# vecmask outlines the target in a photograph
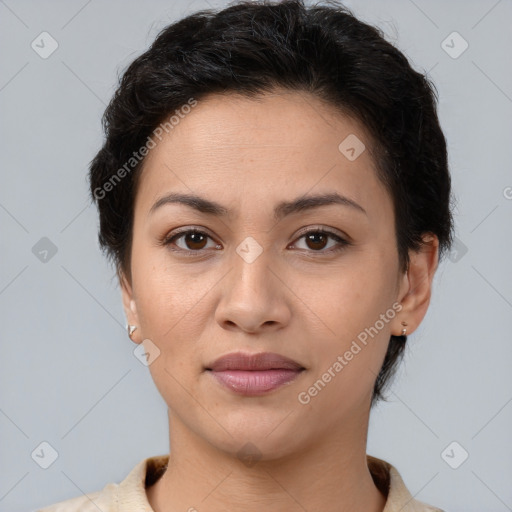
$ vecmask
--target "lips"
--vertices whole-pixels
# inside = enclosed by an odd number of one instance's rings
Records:
[[[289,358],[273,353],[247,354],[239,352],[222,356],[206,367],[207,371],[222,385],[235,393],[250,396],[262,395],[274,390],[294,380],[305,368],[297,362]]]
[[[228,354],[217,359],[211,365],[207,366],[208,370],[216,371],[237,370],[247,370],[247,371],[280,369],[293,370],[299,370],[304,368],[300,364],[291,359],[285,357],[278,354],[265,352],[266,353],[248,354],[239,352]]]

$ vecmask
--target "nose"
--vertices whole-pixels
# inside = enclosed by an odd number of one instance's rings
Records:
[[[222,328],[229,330],[240,330],[247,333],[262,333],[283,328],[289,321],[291,316],[290,305],[288,301],[291,293],[279,271],[278,266],[272,262],[269,254],[265,250],[253,261],[241,257],[238,253],[234,253],[232,266],[221,286],[222,292],[215,314],[216,320]]]

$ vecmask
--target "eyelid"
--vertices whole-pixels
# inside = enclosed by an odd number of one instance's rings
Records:
[[[169,240],[182,234],[186,234],[190,232],[195,232],[205,234],[209,236],[210,238],[214,239],[215,237],[210,233],[208,229],[201,226],[189,225],[173,230],[163,238],[164,241]]]
[[[299,237],[312,232],[324,232],[338,237],[343,239],[348,242],[350,241],[350,237],[343,232],[336,229],[320,225],[315,225],[311,226],[308,226],[299,230],[295,237]]]

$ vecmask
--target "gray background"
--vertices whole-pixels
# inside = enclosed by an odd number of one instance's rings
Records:
[[[2,186],[0,192],[1,256],[0,283],[1,346],[0,369],[0,510],[13,512],[30,510],[102,488],[109,482],[120,482],[140,459],[168,451],[166,410],[147,369],[133,354],[135,346],[125,334],[119,288],[96,243],[97,216],[87,197],[86,167],[103,140],[99,120],[116,84],[118,72],[147,47],[164,25],[200,8],[226,6],[222,1],[24,1],[0,0],[1,71],[0,80]],[[409,349],[387,403],[373,410],[367,452],[387,460],[397,467],[415,497],[453,512],[512,510],[512,373],[512,281],[511,277],[512,145],[511,1],[368,1],[346,2],[363,20],[379,25],[420,70],[428,72],[440,90],[440,119],[447,138],[456,199],[457,247],[436,273],[431,307],[421,327],[409,339]],[[30,45],[43,31],[48,31],[60,46],[45,60]],[[47,470],[40,467],[31,456],[44,440],[58,452],[58,458]],[[58,252],[36,257],[43,236],[52,241]],[[456,30],[470,45],[464,53],[453,58],[463,47],[463,40],[447,36]],[[459,462],[465,449],[470,457],[455,470],[447,464]],[[444,448],[456,440],[454,451]]]

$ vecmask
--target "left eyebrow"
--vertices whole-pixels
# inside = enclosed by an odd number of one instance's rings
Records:
[[[275,220],[280,220],[287,216],[323,206],[336,204],[348,207],[367,215],[366,210],[352,199],[335,192],[317,195],[302,196],[290,201],[285,201],[278,203],[274,210],[274,216]],[[185,205],[194,209],[202,213],[221,217],[225,217],[229,215],[229,210],[215,201],[209,200],[193,194],[171,193],[158,199],[153,205],[148,213],[148,215],[164,205],[177,203]]]
[[[329,193],[311,196],[302,196],[290,202],[282,202],[277,205],[274,211],[275,220],[279,220],[286,216],[319,207],[336,204],[349,207],[367,215],[366,210],[360,205],[353,200],[347,197],[334,192],[335,193]]]

